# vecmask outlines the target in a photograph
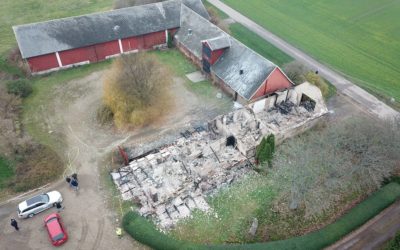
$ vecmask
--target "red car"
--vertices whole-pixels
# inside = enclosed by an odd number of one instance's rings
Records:
[[[45,226],[47,229],[48,233],[51,243],[55,246],[59,246],[66,242],[68,238],[67,232],[66,232],[64,227],[61,221],[61,216],[57,213],[53,213],[46,217],[44,221],[45,222]]]

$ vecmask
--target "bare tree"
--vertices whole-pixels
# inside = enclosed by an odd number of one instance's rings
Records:
[[[310,71],[304,64],[298,61],[294,61],[287,64],[283,65],[283,69],[286,74],[295,84],[299,84],[303,83],[306,79],[305,75]]]
[[[364,118],[350,119],[342,124],[335,124],[323,131],[316,131],[289,141],[279,147],[274,159],[275,168],[271,173],[269,178],[275,182],[281,194],[278,204],[286,204],[289,209],[305,208],[306,217],[313,217],[331,208],[339,200],[343,198],[343,194],[356,192],[368,193],[378,188],[385,178],[389,177],[399,166],[400,158],[400,139],[399,122],[386,121],[382,122]]]
[[[169,71],[161,64],[157,61],[155,57],[149,54],[139,53],[140,54],[124,55],[114,62],[111,70],[106,76],[104,84],[104,104],[110,108],[113,113],[114,121],[119,128],[129,124],[136,126],[143,125],[148,122],[161,115],[168,107],[168,87],[172,80]]]

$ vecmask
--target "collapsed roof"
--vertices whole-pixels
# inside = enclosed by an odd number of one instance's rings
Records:
[[[180,5],[183,4],[203,17],[208,19],[209,16],[201,0],[171,0],[158,3],[136,6],[104,12],[59,19],[36,23],[14,26],[13,28],[23,59],[51,53],[77,48],[124,38],[180,27]]]

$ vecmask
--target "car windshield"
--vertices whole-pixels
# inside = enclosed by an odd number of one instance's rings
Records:
[[[32,206],[30,205],[40,202],[48,203],[49,199],[49,196],[46,194],[42,194],[37,196],[36,196],[30,199],[29,199],[26,201],[28,206]]]
[[[53,241],[57,241],[61,240],[64,236],[64,233],[59,233],[61,234],[58,234],[52,238]]]

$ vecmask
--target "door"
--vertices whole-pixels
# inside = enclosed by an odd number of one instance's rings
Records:
[[[203,69],[206,73],[210,73],[210,64],[207,60],[203,58],[202,62],[203,60]]]

